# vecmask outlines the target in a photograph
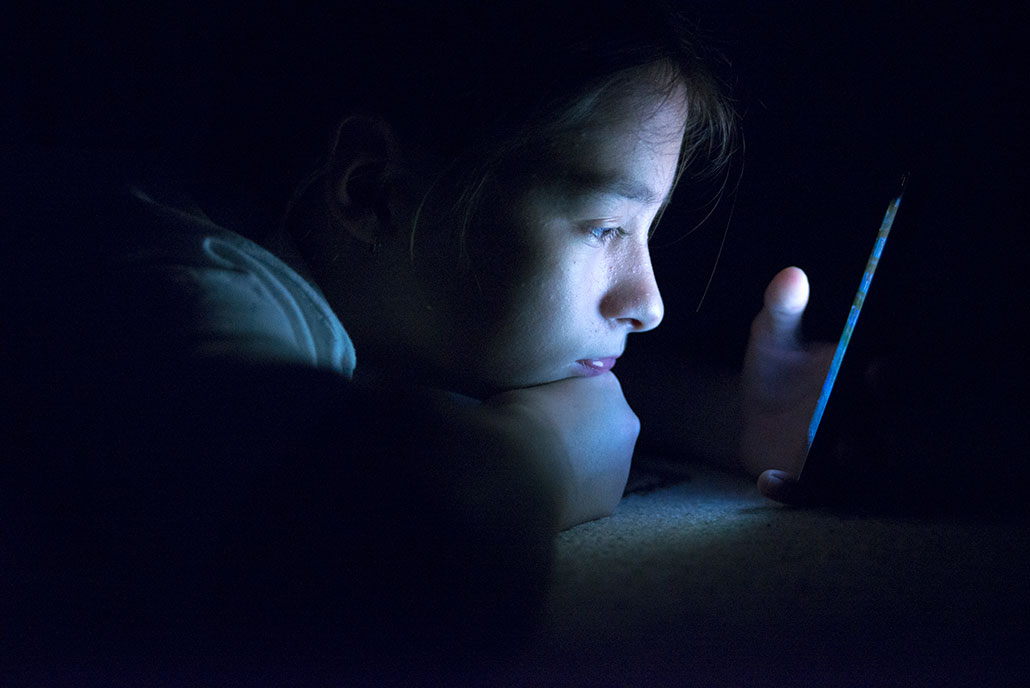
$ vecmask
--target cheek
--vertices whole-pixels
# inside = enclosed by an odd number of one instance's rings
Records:
[[[596,284],[604,282],[603,266],[590,263],[599,253],[570,234],[569,228],[551,217],[555,212],[523,199],[512,202],[494,216],[497,220],[468,242],[470,273],[469,287],[476,295],[476,321],[469,323],[482,343],[481,351],[509,357],[516,356],[540,360],[566,354],[566,342],[583,337],[584,328],[589,327],[589,309],[597,310],[598,300]]]
[[[507,265],[493,283],[488,300],[484,300],[485,312],[479,324],[481,334],[486,338],[485,349],[501,359],[498,363],[515,368],[538,365],[542,362],[550,362],[573,330],[575,296],[568,287],[567,273],[558,262],[534,260],[514,265]]]
[[[597,311],[597,296],[592,288],[586,265],[570,260],[564,263],[557,262],[538,264],[517,287],[509,293],[507,315],[500,335],[511,342],[519,342],[524,349],[541,356],[550,356],[556,353],[566,354],[566,345],[583,339],[594,324],[591,314]]]
[[[537,308],[551,300],[562,270],[561,259],[554,247],[521,231],[499,231],[468,246],[469,262],[470,267],[468,285],[477,294],[484,316],[490,320],[506,319]]]

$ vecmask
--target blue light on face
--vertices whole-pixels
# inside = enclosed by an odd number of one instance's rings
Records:
[[[840,367],[862,308],[866,296],[903,195],[906,178],[902,180],[902,188],[888,206],[871,253],[867,262],[863,276],[857,291],[828,373],[823,385],[808,431],[808,446],[811,447],[831,393]]]

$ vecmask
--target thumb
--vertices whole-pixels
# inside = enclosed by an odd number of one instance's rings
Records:
[[[788,505],[804,505],[812,503],[811,496],[805,488],[801,485],[793,474],[783,471],[770,469],[763,472],[758,479],[758,486],[761,493],[768,498]]]
[[[792,347],[796,345],[802,316],[809,298],[809,285],[807,277],[803,271],[796,267],[789,267],[780,271],[771,281],[764,294],[764,307],[759,319],[761,326],[765,331],[761,333],[764,339],[777,346]]]

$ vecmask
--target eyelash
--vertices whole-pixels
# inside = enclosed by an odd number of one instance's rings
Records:
[[[588,232],[593,238],[603,244],[613,240],[617,236],[622,236],[626,234],[622,227],[604,227],[598,226],[588,228]]]

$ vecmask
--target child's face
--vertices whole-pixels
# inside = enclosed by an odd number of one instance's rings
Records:
[[[464,389],[482,395],[506,389],[536,385],[574,376],[596,375],[609,370],[624,350],[628,333],[653,329],[665,313],[649,255],[648,234],[671,189],[677,168],[686,114],[685,98],[680,90],[665,98],[643,83],[639,89],[610,95],[603,115],[593,115],[585,126],[561,135],[547,149],[545,160],[534,172],[494,185],[482,225],[473,228],[470,246],[474,272],[457,313],[464,314],[442,363]]]

